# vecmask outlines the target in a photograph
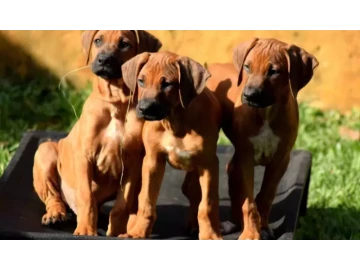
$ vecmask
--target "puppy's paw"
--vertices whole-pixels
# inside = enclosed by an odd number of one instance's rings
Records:
[[[49,209],[46,214],[43,215],[42,220],[42,224],[48,226],[48,225],[66,221],[66,212],[65,208],[60,207],[56,208],[55,207]]]
[[[106,231],[106,236],[110,237],[114,237],[118,236],[118,235],[123,233],[126,232],[126,224],[121,226],[115,226],[113,225],[115,224],[110,222],[108,226],[107,233]]]
[[[78,226],[74,232],[73,235],[91,236],[97,236],[97,231],[92,228],[90,227],[92,226]]]
[[[119,235],[127,232],[127,224],[130,217],[130,215],[125,210],[121,209],[115,209],[114,207],[110,213],[108,227],[106,234],[109,237],[115,237]]]
[[[126,233],[124,234],[119,234],[118,237],[121,238],[133,238],[133,237]]]
[[[248,231],[243,231],[239,237],[239,240],[261,240],[261,238],[260,233],[256,232]]]
[[[134,228],[126,233],[125,234],[121,234],[117,237],[122,238],[128,238],[141,239],[145,239],[150,238],[146,233],[146,231],[142,229],[141,230],[138,226],[134,226]]]
[[[125,238],[140,239],[147,239],[148,237],[142,234],[133,233],[129,234],[131,233],[124,233],[126,234],[121,234],[117,237],[121,238]]]
[[[199,235],[199,240],[223,240],[222,234],[220,232],[216,233],[215,231],[209,231],[207,232],[200,232]]]
[[[212,234],[212,235],[204,237],[203,236],[199,236],[199,240],[223,240],[223,237],[219,235],[215,234]]]
[[[132,231],[135,227],[137,222],[137,218],[136,214],[130,214],[127,225],[127,227],[126,231]]]
[[[115,237],[117,234],[113,232],[109,227],[108,230],[106,232],[106,236],[109,237]]]

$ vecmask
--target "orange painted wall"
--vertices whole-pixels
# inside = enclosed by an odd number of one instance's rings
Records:
[[[360,107],[360,31],[171,31],[149,31],[161,39],[164,45],[162,50],[170,50],[182,55],[186,55],[195,59],[201,63],[225,62],[230,61],[233,47],[242,41],[255,36],[260,37],[274,37],[289,43],[293,43],[304,48],[315,55],[320,63],[313,80],[299,93],[299,99],[325,109],[334,108],[344,112],[349,110],[353,107]],[[32,77],[37,76],[37,70],[34,65],[50,70],[54,75],[60,78],[69,71],[82,66],[85,60],[81,48],[80,31],[0,31],[0,76],[10,70],[24,77]],[[80,71],[69,76],[68,79],[79,87],[83,86],[91,76],[90,72]]]

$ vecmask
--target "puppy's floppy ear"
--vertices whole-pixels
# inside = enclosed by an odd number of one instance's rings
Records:
[[[240,43],[233,51],[233,63],[236,69],[239,73],[239,75],[237,85],[238,86],[240,85],[242,78],[242,70],[244,62],[246,57],[250,51],[256,44],[259,39],[260,38],[253,38],[253,39]]]
[[[145,52],[158,52],[162,45],[161,41],[153,35],[148,32],[144,30],[132,30],[135,34],[137,36],[137,40],[138,44],[137,51],[138,54]]]
[[[211,76],[208,70],[204,68],[201,64],[188,57],[179,57],[177,62],[179,66],[180,91],[179,93],[181,102],[183,103],[183,107],[188,106],[191,101],[195,96],[200,94],[204,89],[207,81]]]
[[[95,36],[98,31],[99,30],[87,30],[82,33],[82,44],[83,50],[86,56],[86,64],[87,66],[89,61],[90,55],[91,47],[93,40]]]
[[[121,68],[122,70],[122,74],[124,82],[133,94],[135,93],[137,86],[137,77],[141,70],[148,60],[150,56],[151,55],[147,52],[143,52],[145,53],[139,54],[124,63]]]
[[[287,47],[287,55],[289,78],[294,97],[297,97],[298,92],[309,83],[313,76],[313,72],[315,68],[319,65],[319,63],[315,56],[314,56],[303,49],[295,45],[292,44]]]

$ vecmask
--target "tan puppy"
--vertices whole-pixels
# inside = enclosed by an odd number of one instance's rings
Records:
[[[162,52],[158,53],[144,53],[135,57],[123,65],[124,82],[139,96],[139,102],[136,108],[137,114],[140,118],[147,120],[144,125],[143,138],[146,154],[144,158],[142,170],[142,187],[139,197],[139,209],[137,213],[135,226],[124,236],[138,238],[148,238],[152,231],[153,225],[156,219],[156,205],[167,161],[174,168],[187,171],[184,185],[185,195],[189,198],[192,205],[190,215],[191,225],[195,227],[198,219],[200,239],[222,239],[219,224],[218,171],[219,162],[216,153],[221,114],[220,105],[214,95],[205,87],[206,81],[210,76],[207,70],[197,62],[187,57],[182,57],[170,52]],[[199,186],[200,181],[201,190],[190,186]]]
[[[136,55],[145,51],[156,52],[161,48],[161,41],[145,31],[105,31],[84,31],[82,38],[83,49],[92,61],[92,71],[96,76],[92,92],[84,104],[82,114],[66,138],[62,139],[58,142],[45,142],[40,145],[35,155],[33,171],[35,191],[46,206],[46,213],[42,219],[42,224],[50,224],[64,219],[66,212],[65,205],[69,206],[77,216],[77,225],[74,235],[97,235],[97,220],[99,207],[109,199],[117,194],[117,200],[111,213],[107,235],[117,235],[125,232],[128,219],[130,213],[136,214],[136,187],[140,182],[141,161],[144,154],[143,144],[141,138],[143,120],[137,118],[135,111],[136,98],[132,104],[130,92],[125,85],[122,78],[121,68],[124,63]]]
[[[299,117],[297,99],[297,93],[312,79],[313,71],[319,64],[316,58],[301,48],[273,39],[254,39],[242,43],[234,49],[233,59],[234,64],[216,64],[209,67],[209,72],[213,75],[208,81],[207,85],[216,95],[222,104],[223,112],[222,128],[235,147],[235,153],[228,165],[229,185],[229,193],[232,203],[232,210],[235,221],[243,227],[243,231],[238,239],[260,239],[262,234],[263,239],[274,237],[268,225],[268,220],[271,207],[279,183],[288,166],[291,152],[297,137]],[[254,168],[257,164],[266,166],[265,173],[261,189],[258,195],[254,199]]]

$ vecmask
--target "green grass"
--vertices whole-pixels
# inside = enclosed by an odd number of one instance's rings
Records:
[[[69,102],[73,105],[78,117],[80,113],[83,103],[89,92],[89,88],[82,91],[74,91],[69,88],[61,88],[61,92],[56,83],[50,83],[46,81],[34,81],[24,84],[14,84],[9,80],[1,78],[0,81],[0,174],[1,176],[11,158],[15,152],[22,137],[24,132],[34,130],[68,131],[76,120],[74,111]]]
[[[313,155],[313,163],[308,203],[308,212],[306,217],[300,219],[300,228],[296,234],[296,239],[360,239],[360,142],[345,140],[339,136],[338,129],[341,124],[360,129],[360,111],[354,111],[347,115],[343,115],[335,111],[322,112],[305,104],[300,104],[300,118],[301,122],[298,137],[295,148],[311,151]],[[72,108],[54,83],[36,81],[23,85],[15,85],[5,79],[0,79],[0,176],[13,155],[24,132],[30,130],[51,130],[68,131],[76,119]],[[69,88],[63,90],[68,99],[74,106],[79,116],[82,105],[89,92],[90,88],[83,91],[74,91]],[[219,144],[227,144],[228,140],[222,135],[219,140]]]
[[[309,189],[308,212],[306,217],[300,219],[301,229],[298,230],[296,237],[299,239],[360,239],[360,142],[341,138],[338,130],[341,125],[345,125],[352,128],[359,129],[360,119],[360,111],[353,110],[350,114],[343,115],[335,111],[321,112],[320,110],[301,104],[300,109],[300,126],[299,133],[295,148],[309,150],[313,155],[313,162],[310,186]]]

